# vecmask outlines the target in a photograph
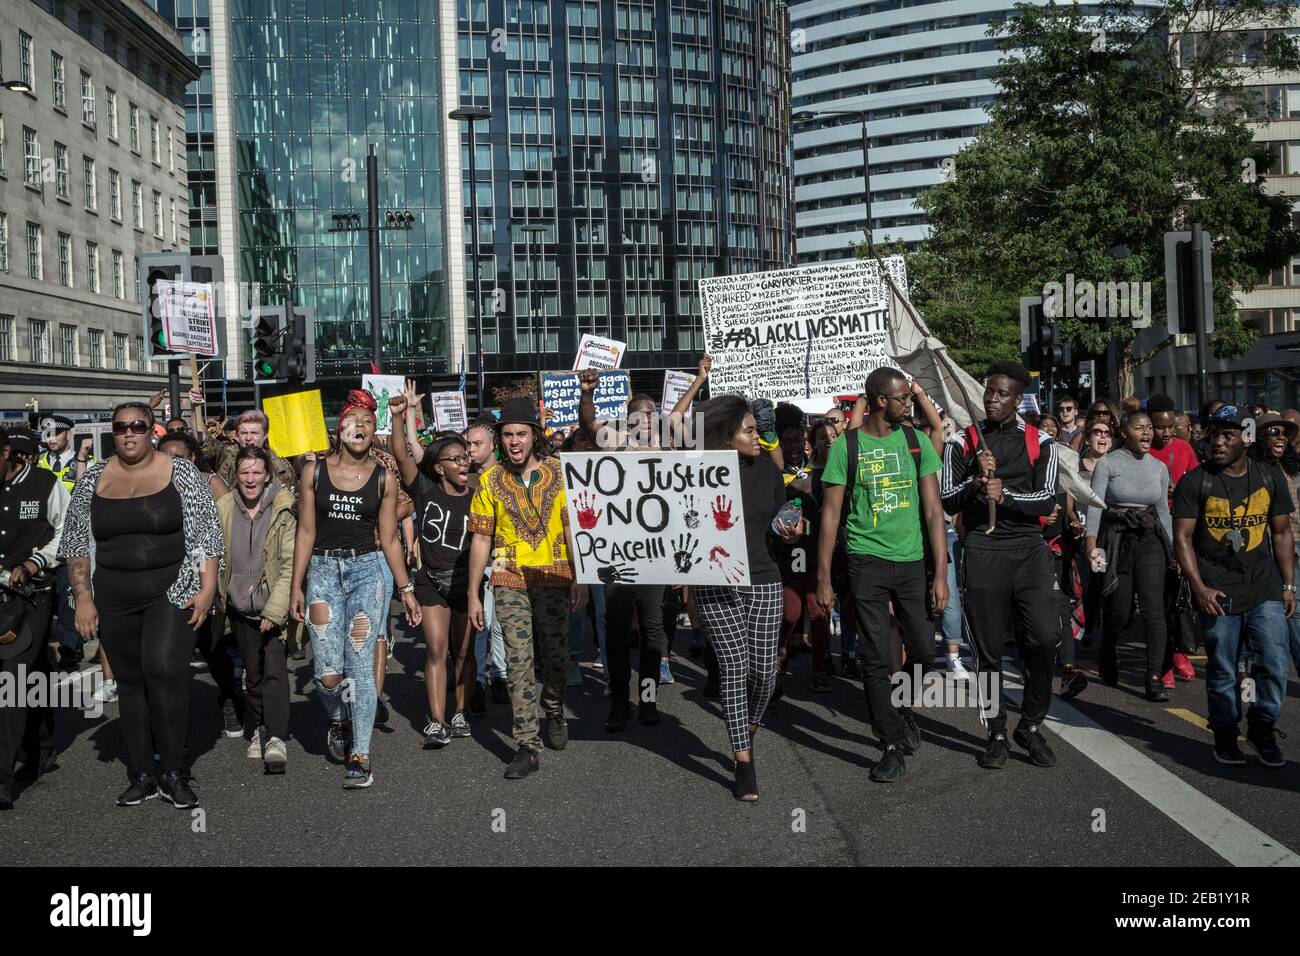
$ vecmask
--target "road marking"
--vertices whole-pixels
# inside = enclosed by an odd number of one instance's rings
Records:
[[[1167,712],[1197,726],[1208,733],[1212,732],[1207,719],[1192,711],[1181,708],[1167,708]],[[1239,733],[1237,740],[1245,740]]]
[[[1058,697],[1054,699],[1045,726],[1234,866],[1300,867],[1300,857],[1273,838],[1256,828],[1104,728],[1098,723]],[[1004,662],[1004,686],[1018,707],[1020,686],[1018,673]]]

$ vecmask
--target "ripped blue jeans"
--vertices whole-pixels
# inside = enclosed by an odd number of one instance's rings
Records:
[[[305,596],[308,628],[312,645],[316,693],[331,721],[351,719],[352,753],[368,755],[376,708],[374,676],[374,655],[376,642],[388,614],[392,580],[383,552],[343,558],[314,555],[310,559]],[[321,679],[331,675],[342,675],[344,680],[332,688],[326,687]],[[316,623],[322,604],[327,610],[324,623]]]

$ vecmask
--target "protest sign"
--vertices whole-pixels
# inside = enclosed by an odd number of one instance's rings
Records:
[[[449,392],[435,392],[430,395],[432,405],[434,426],[436,430],[462,432],[468,425],[467,414],[463,394],[457,390]]]
[[[185,352],[197,355],[215,356],[219,353],[213,288],[212,284],[166,280],[159,280],[155,286],[158,298],[167,350],[174,352]]]
[[[608,338],[588,334],[584,334],[580,342],[574,366],[575,371],[591,368],[603,370],[616,369],[620,367],[622,358],[626,350],[626,343]]]
[[[1037,398],[1034,394],[1022,394],[1021,399],[1017,407],[1017,413],[1022,415],[1028,413],[1039,414],[1040,410]]]
[[[389,398],[403,394],[405,382],[402,376],[366,374],[363,378],[362,387],[374,397],[377,403],[376,416],[376,435],[391,435],[391,416],[388,409]]]
[[[680,585],[748,585],[749,579],[738,457],[735,451],[651,451],[564,453],[560,458],[565,484],[569,520],[574,542],[574,558],[578,582]]]
[[[279,456],[286,459],[309,452],[329,449],[329,438],[325,425],[320,389],[315,389],[262,399],[263,410],[269,420],[268,441],[273,451]]]
[[[682,396],[686,393],[696,376],[690,373],[673,370],[666,370],[661,403],[661,411],[665,414],[670,413]]]
[[[713,360],[709,386],[712,394],[736,393],[776,401],[860,392],[867,374],[883,365],[894,365],[889,317],[889,291],[876,261],[856,260],[783,270],[699,279],[706,347]],[[904,260],[896,256],[884,260],[885,270],[903,288],[907,287]]]
[[[576,373],[571,371],[542,373],[542,403],[544,408],[552,413],[546,424],[554,429],[562,429],[577,424],[581,391]],[[629,373],[624,370],[600,371],[599,382],[593,397],[597,420],[619,419],[625,416],[627,402],[631,395]]]

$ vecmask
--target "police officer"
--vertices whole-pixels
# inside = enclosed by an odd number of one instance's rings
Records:
[[[84,436],[76,449],[72,448],[71,433],[73,422],[64,416],[54,415],[43,419],[41,423],[42,437],[47,448],[40,456],[38,465],[56,474],[70,494],[76,482],[94,460],[90,453],[94,440],[89,436]]]

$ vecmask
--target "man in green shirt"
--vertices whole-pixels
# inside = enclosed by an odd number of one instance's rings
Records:
[[[818,559],[818,601],[828,614],[836,599],[831,581],[832,558],[842,514],[850,584],[861,638],[859,648],[870,720],[885,752],[869,776],[875,782],[892,782],[905,771],[904,755],[920,748],[920,734],[909,708],[895,708],[891,700],[890,602],[906,644],[913,695],[919,694],[922,669],[934,656],[934,618],[944,610],[948,602],[946,532],[937,476],[943,465],[929,440],[901,424],[911,411],[912,396],[905,376],[897,368],[883,367],[871,373],[864,384],[868,411],[861,427],[838,438],[832,446],[822,478],[824,488]],[[934,563],[933,579],[927,583],[925,533]]]

